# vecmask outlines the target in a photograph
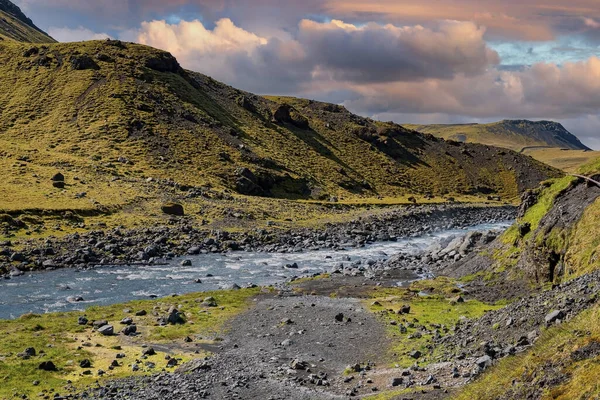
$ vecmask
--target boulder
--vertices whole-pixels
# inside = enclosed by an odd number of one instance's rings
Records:
[[[404,381],[402,377],[397,377],[392,379],[391,384],[392,387],[396,387],[402,385]]]
[[[90,56],[86,55],[77,55],[71,57],[70,62],[74,70],[90,70],[88,69],[96,70],[100,68],[96,63]]]
[[[560,310],[554,310],[545,316],[545,320],[546,324],[550,324],[553,323],[558,320],[562,320],[564,317],[564,312]]]
[[[177,203],[166,203],[168,204],[164,204],[161,208],[162,212],[168,215],[179,216],[183,216],[185,215],[183,206],[181,204]]]
[[[413,351],[408,355],[412,358],[417,359],[421,357],[422,353],[420,351],[416,350],[414,351]]]
[[[134,324],[132,324],[124,327],[121,332],[122,333],[127,336],[131,336],[135,334],[137,331],[137,326]]]
[[[114,327],[111,325],[105,325],[98,329],[98,331],[101,335],[108,336],[112,336],[114,333]]]
[[[184,324],[185,320],[183,314],[177,308],[173,307],[172,306],[169,310],[168,316],[166,318],[167,322],[174,325],[177,324]]]
[[[61,173],[56,173],[56,174],[52,176],[51,181],[56,182],[64,182],[65,180],[65,178],[63,174]]]
[[[217,303],[216,299],[213,297],[207,297],[202,301],[202,305],[206,306],[207,307],[217,307],[218,304]]]
[[[54,363],[51,361],[43,361],[38,367],[39,370],[48,371],[56,371],[58,370]]]
[[[475,361],[477,362],[475,362],[478,367],[482,369],[486,369],[488,367],[492,365],[492,360],[490,356],[486,355],[485,355]]]

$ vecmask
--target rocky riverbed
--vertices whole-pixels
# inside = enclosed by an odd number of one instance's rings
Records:
[[[98,265],[117,265],[130,264],[149,265],[164,262],[164,259],[178,256],[228,252],[237,250],[257,252],[296,252],[311,249],[334,249],[359,246],[379,241],[389,241],[404,237],[417,236],[436,231],[493,222],[512,220],[516,214],[516,208],[511,206],[495,207],[485,207],[458,205],[434,205],[393,209],[381,215],[364,217],[347,223],[329,224],[322,229],[309,229],[279,230],[275,228],[232,233],[224,231],[206,231],[193,226],[184,219],[173,219],[171,225],[139,230],[112,229],[91,231],[84,234],[71,234],[59,239],[29,240],[0,243],[0,274],[7,278],[21,275],[23,271],[46,270],[60,268],[87,268]]]

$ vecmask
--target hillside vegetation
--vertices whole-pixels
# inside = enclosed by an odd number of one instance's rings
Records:
[[[599,152],[593,152],[560,124],[550,121],[505,120],[499,122],[486,124],[422,125],[416,125],[406,124],[405,127],[442,138],[461,142],[478,143],[511,149],[529,155],[538,160],[557,168],[572,172],[581,166],[600,156]]]
[[[559,172],[523,155],[482,145],[448,142],[407,130],[396,124],[379,122],[353,115],[341,106],[293,98],[264,98],[234,89],[203,75],[183,70],[170,54],[148,47],[111,40],[80,43],[35,45],[5,41],[0,43],[0,84],[11,89],[0,93],[0,165],[6,174],[0,187],[0,209],[16,215],[28,210],[73,211],[81,215],[90,215],[138,212],[146,216],[154,214],[164,201],[180,201],[202,213],[202,203],[245,198],[250,202],[261,205],[259,198],[268,197],[289,200],[331,200],[368,202],[377,198],[406,199],[414,195],[416,200],[460,198],[480,200],[495,194],[506,200],[516,199],[520,193]],[[57,188],[51,178],[60,171],[66,183]],[[264,211],[278,207],[257,205]],[[127,218],[117,221],[127,224]]]
[[[586,294],[586,298],[577,304],[586,304],[579,316],[573,311],[573,319],[556,326],[547,323],[535,345],[522,354],[502,360],[481,377],[460,391],[455,399],[518,399],[525,398],[578,399],[597,398],[599,394],[597,365],[600,358],[600,326],[596,323],[600,309],[598,302],[598,272],[600,268],[600,238],[597,231],[600,221],[600,187],[595,183],[571,176],[545,182],[540,188],[524,194],[520,218],[490,249],[454,269],[453,274],[467,281],[482,279],[489,290],[511,281],[516,288],[519,281],[525,281],[529,293],[549,293],[551,287],[560,294],[559,309],[566,313],[573,308],[574,300],[567,291],[567,285],[580,281],[578,292]],[[600,179],[600,161],[596,160],[580,168],[578,172],[595,180]],[[530,304],[535,304],[535,294],[529,297]]]
[[[0,41],[7,40],[12,40],[21,42],[40,43],[52,43],[56,41],[33,24],[31,20],[23,14],[19,7],[7,0],[0,0]]]

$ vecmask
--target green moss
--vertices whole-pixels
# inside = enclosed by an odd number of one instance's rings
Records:
[[[195,349],[193,343],[187,351],[183,340],[187,335],[193,338],[195,343],[201,340],[209,341],[215,338],[229,318],[247,309],[249,305],[249,300],[257,295],[261,289],[246,289],[237,291],[224,291],[201,293],[148,301],[136,301],[115,305],[89,308],[84,312],[75,312],[38,315],[27,315],[15,320],[0,321],[0,400],[25,395],[32,397],[42,391],[64,392],[68,379],[77,387],[91,384],[98,379],[112,379],[133,374],[129,365],[141,356],[142,344],[162,344],[173,347],[172,356],[185,361],[193,357]],[[93,331],[90,327],[78,325],[77,320],[79,315],[84,315],[91,321],[105,319],[118,330],[123,326],[119,323],[125,316],[132,316],[141,335],[127,338],[120,336],[104,337]],[[187,322],[181,325],[156,326],[156,315],[166,315],[170,306],[178,306],[185,314]],[[93,376],[82,375],[83,369],[79,368],[79,361],[89,359],[93,366]],[[25,361],[16,355],[29,347],[34,347],[39,355]],[[52,361],[58,368],[58,372],[44,372],[37,368],[42,361]],[[127,356],[120,360],[122,366],[110,372],[108,367],[118,351]],[[215,297],[219,307],[204,308],[198,301],[208,296]],[[150,360],[157,363],[157,368],[163,368],[164,356],[155,356]],[[95,373],[101,368],[108,374],[100,378]],[[135,316],[135,311],[146,310],[147,316]],[[154,372],[141,365],[140,374]],[[91,343],[92,347],[81,347],[85,343]],[[39,385],[34,385],[33,381],[40,381]],[[111,350],[117,347],[121,350]]]
[[[424,355],[417,361],[424,365],[437,361],[437,353],[443,350],[438,346],[433,354],[426,348],[432,341],[432,335],[424,334],[419,338],[408,338],[417,331],[416,327],[409,327],[408,324],[425,325],[429,330],[436,331],[431,325],[442,325],[449,328],[454,326],[461,316],[474,319],[482,316],[485,312],[500,308],[500,305],[490,305],[474,300],[470,300],[463,302],[456,302],[443,296],[419,296],[408,290],[397,288],[381,289],[373,292],[370,300],[364,302],[373,313],[380,315],[388,327],[388,331],[393,343],[391,351],[394,363],[402,367],[408,367],[416,362],[409,354],[416,349]],[[397,315],[397,311],[404,304],[411,305],[410,314]],[[391,325],[392,320],[407,327],[407,334],[400,334],[399,325]]]
[[[0,42],[0,84],[12,90],[0,93],[0,167],[6,174],[0,185],[0,212],[27,213],[34,210],[55,212],[56,219],[43,217],[41,223],[13,234],[32,238],[81,230],[96,223],[129,227],[161,224],[169,220],[159,211],[162,202],[175,201],[183,203],[189,217],[199,222],[205,219],[221,228],[240,228],[239,220],[226,217],[233,210],[247,210],[253,215],[244,222],[253,229],[267,221],[293,221],[308,225],[321,216],[335,218],[343,211],[301,200],[338,198],[340,204],[363,208],[408,203],[413,195],[419,203],[444,202],[450,197],[466,202],[485,202],[487,197],[472,191],[479,186],[490,188],[507,200],[517,200],[516,174],[494,150],[482,149],[490,158],[477,164],[458,147],[425,138],[394,124],[360,119],[341,107],[302,99],[282,98],[267,99],[241,92],[202,75],[171,68],[173,72],[160,72],[149,67],[169,58],[163,52],[141,45],[102,41],[40,45],[37,54],[23,54],[32,46],[8,41]],[[238,167],[246,167],[267,181],[276,182],[270,193],[282,199],[250,198],[233,194]],[[308,119],[309,130],[272,121],[272,111],[282,102],[295,106],[295,113]],[[159,180],[171,180],[185,186],[212,189],[206,196],[194,197]],[[99,68],[74,71],[70,59],[88,55]],[[521,164],[551,177],[558,173],[523,157]],[[58,214],[75,209],[84,221],[76,224],[64,221]],[[66,177],[66,189],[53,188],[50,177],[60,170]],[[356,130],[367,129],[368,141],[356,134]]]

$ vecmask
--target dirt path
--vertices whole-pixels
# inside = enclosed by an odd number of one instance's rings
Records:
[[[291,291],[275,296],[259,296],[254,307],[230,321],[223,341],[212,358],[193,362],[178,373],[158,375],[150,378],[132,379],[114,382],[93,394],[98,398],[155,399],[286,399],[310,400],[347,398],[351,391],[356,394],[374,393],[374,385],[354,379],[345,383],[344,370],[350,365],[385,365],[389,340],[386,336],[385,326],[363,307],[361,300],[354,298],[332,298],[325,296],[300,295]]]

